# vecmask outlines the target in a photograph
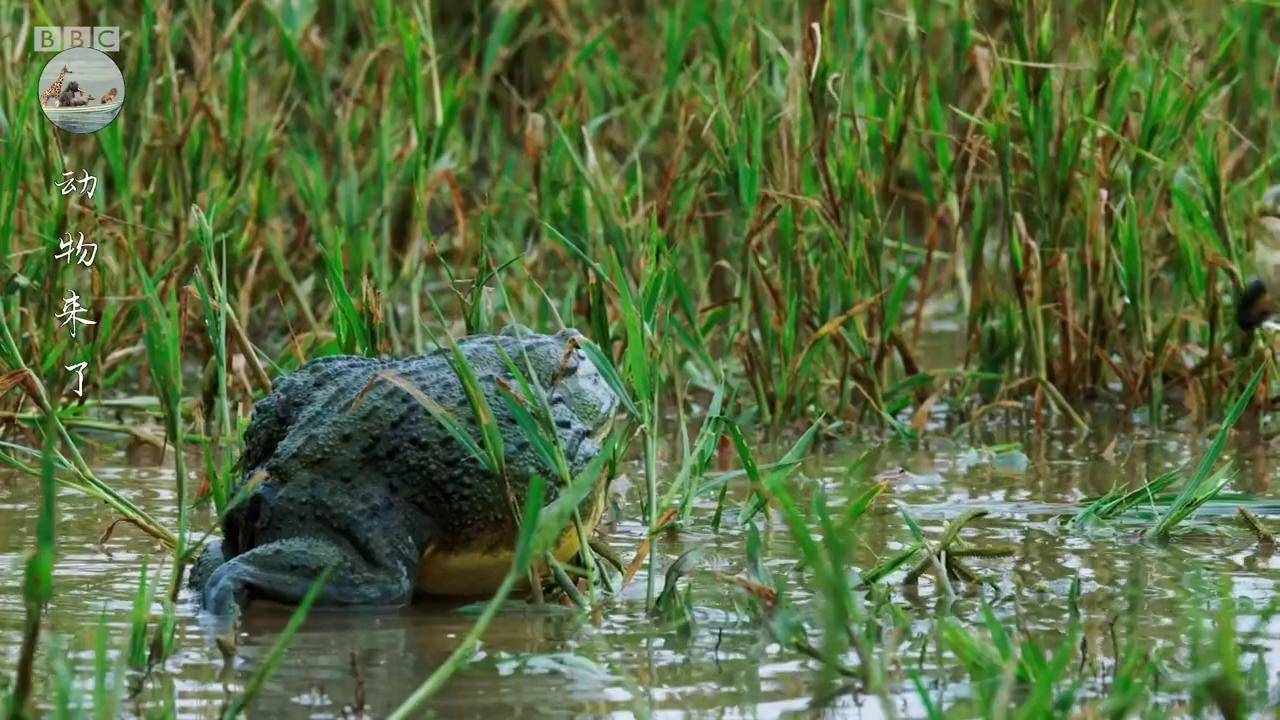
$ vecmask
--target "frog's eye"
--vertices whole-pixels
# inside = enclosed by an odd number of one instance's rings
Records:
[[[555,334],[556,340],[562,343],[568,343],[578,338],[582,338],[583,336],[579,331],[573,328],[563,328]]]

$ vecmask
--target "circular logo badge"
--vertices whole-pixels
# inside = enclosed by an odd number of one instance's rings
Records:
[[[42,111],[51,122],[62,130],[75,133],[93,133],[110,124],[122,109],[125,96],[124,78],[119,68],[108,55],[96,49],[77,47],[59,52],[47,63],[41,74],[39,99]]]

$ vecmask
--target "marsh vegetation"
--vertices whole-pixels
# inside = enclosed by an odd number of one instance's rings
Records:
[[[0,5],[0,668],[0,704],[10,716],[200,716],[274,712],[326,716],[523,713],[822,711],[927,717],[1249,715],[1276,705],[1271,394],[1277,378],[1270,330],[1241,333],[1232,306],[1252,267],[1254,208],[1275,177],[1280,12],[1268,2],[716,2],[309,3],[144,2],[77,4],[126,30],[119,56],[129,100],[110,127],[85,138],[56,131],[39,111],[40,58],[29,52],[30,29],[75,14],[58,4]],[[576,326],[629,410],[593,476],[541,478],[560,487],[609,477],[611,506],[592,552],[550,572],[544,591],[525,596],[513,588],[575,516],[572,505],[524,506],[514,565],[496,600],[374,613],[263,607],[246,616],[231,644],[202,633],[181,578],[234,496],[243,427],[273,379],[326,354],[412,355],[515,322],[544,331]],[[99,243],[91,269],[55,260],[59,238],[70,229]],[[71,338],[57,316],[68,290],[77,291],[97,322]],[[93,198],[57,192],[62,173],[86,169],[101,180]],[[532,405],[521,423],[555,466],[544,416]],[[496,464],[491,426],[458,439]],[[88,364],[82,398],[69,364]]]

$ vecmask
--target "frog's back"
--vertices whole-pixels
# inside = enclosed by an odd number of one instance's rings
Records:
[[[246,497],[224,517],[224,541],[199,563],[192,580],[203,588],[205,605],[221,613],[248,591],[290,601],[302,597],[321,568],[336,567],[321,602],[331,604],[400,603],[412,593],[484,592],[488,584],[472,582],[480,575],[498,577],[509,563],[515,518],[532,475],[554,475],[514,417],[511,403],[527,403],[534,387],[545,393],[551,423],[573,471],[594,458],[619,402],[578,344],[582,336],[569,329],[549,336],[514,327],[498,335],[473,336],[459,340],[455,350],[464,355],[501,433],[504,473],[501,479],[468,448],[483,446],[480,427],[454,366],[454,348],[398,360],[343,356],[320,358],[277,380],[271,393],[257,404],[246,435],[239,495]],[[588,533],[599,513],[601,493],[595,493],[584,517]],[[563,561],[577,549],[571,542],[555,548]],[[471,437],[459,443],[458,428]],[[439,419],[442,412],[451,418],[447,425]]]
[[[349,403],[354,393],[350,381],[353,376],[372,375],[380,361],[364,357],[343,355],[319,358],[310,361],[293,373],[279,377],[273,383],[272,392],[256,403],[244,439],[244,455],[242,463],[246,478],[265,464],[276,452],[281,443],[290,435],[291,429],[313,423],[318,416],[323,417],[340,406],[344,399]]]

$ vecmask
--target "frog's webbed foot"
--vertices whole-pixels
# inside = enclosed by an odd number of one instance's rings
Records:
[[[232,619],[251,597],[262,597],[290,604],[298,604],[328,567],[332,570],[316,601],[316,605],[402,605],[412,600],[413,582],[412,568],[405,566],[376,566],[325,539],[300,537],[269,542],[228,560],[214,570],[203,587],[201,599],[204,610],[215,617]]]

